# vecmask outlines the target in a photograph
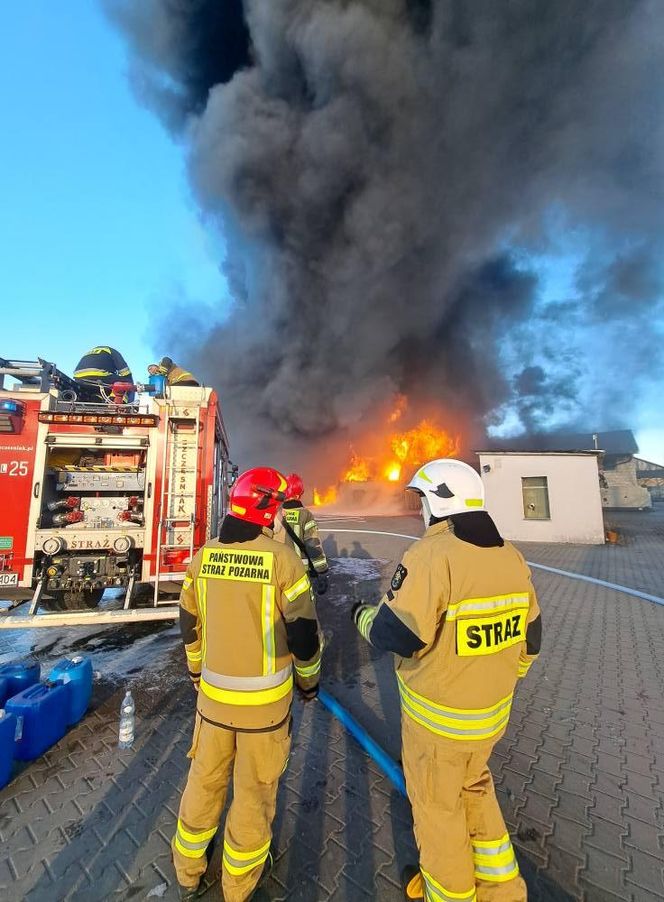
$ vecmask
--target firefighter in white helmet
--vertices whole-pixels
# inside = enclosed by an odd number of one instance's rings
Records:
[[[495,794],[488,763],[493,746],[506,730],[517,680],[524,677],[539,651],[541,638],[540,613],[528,566],[519,551],[501,537],[484,504],[484,487],[478,474],[469,465],[449,458],[430,462],[418,470],[407,487],[420,495],[426,534],[407,551],[393,576],[390,588],[377,607],[360,603],[352,611],[359,632],[375,647],[396,653],[396,673],[401,700],[403,763],[420,857],[419,867],[407,868],[404,874],[406,898],[442,902],[523,902],[528,895]]]
[[[224,518],[219,539],[206,542],[188,566],[180,598],[180,622],[190,676],[198,689],[196,722],[190,756],[192,763],[180,807],[172,852],[182,899],[194,899],[207,884],[202,879],[208,863],[208,847],[216,833],[232,773],[233,799],[226,820],[223,845],[222,884],[225,902],[242,902],[250,898],[270,858],[271,831],[279,778],[286,768],[290,748],[291,712],[294,684],[305,701],[317,697],[321,660],[321,642],[309,578],[296,552],[270,537],[276,512],[285,498],[286,478],[270,467],[258,467],[243,473],[230,492],[230,513]]]

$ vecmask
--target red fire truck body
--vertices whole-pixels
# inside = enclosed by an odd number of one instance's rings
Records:
[[[10,615],[0,619],[0,627],[168,618],[175,615],[174,601],[193,553],[216,532],[225,512],[231,476],[228,441],[215,391],[204,387],[166,387],[162,396],[139,394],[132,403],[82,402],[73,398],[76,386],[50,363],[0,360],[0,598],[17,604],[30,601],[29,616]],[[107,588],[125,588],[124,606],[119,610],[95,610]],[[39,608],[66,614],[36,616]],[[5,387],[8,376],[14,383]]]

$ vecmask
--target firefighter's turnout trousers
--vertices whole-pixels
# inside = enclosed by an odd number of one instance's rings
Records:
[[[409,798],[412,806],[416,841],[419,851],[424,897],[430,902],[526,902],[527,893],[497,800],[491,775],[487,764],[494,742],[466,743],[437,737],[404,715],[402,721],[402,757]]]
[[[233,783],[233,798],[226,820],[223,845],[222,874],[223,899],[227,902],[243,902],[250,897],[260,877],[269,852],[279,778],[287,764],[290,747],[290,719],[275,731],[250,733],[220,728],[201,720],[198,716],[190,756],[192,760],[186,787],[181,800],[176,834],[173,840],[173,855],[178,881],[183,886],[194,886],[207,869],[206,848],[215,835],[225,801],[227,789],[232,773]]]

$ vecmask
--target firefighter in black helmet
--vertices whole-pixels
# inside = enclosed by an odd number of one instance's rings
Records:
[[[74,380],[81,386],[81,394],[84,399],[99,401],[107,401],[98,385],[107,387],[109,393],[112,385],[117,382],[133,383],[133,377],[131,371],[122,355],[114,348],[107,346],[95,346],[82,356],[74,372]],[[125,400],[129,401],[133,400],[133,393],[125,395]]]

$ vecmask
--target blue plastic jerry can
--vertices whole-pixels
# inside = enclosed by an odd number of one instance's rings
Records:
[[[7,785],[11,778],[13,767],[15,738],[16,730],[16,720],[15,716],[0,708],[0,789]]]
[[[39,663],[9,663],[11,664],[0,665],[0,678],[7,680],[7,699],[40,681],[40,667]]]
[[[18,721],[16,733],[15,758],[24,761],[33,760],[41,755],[55,743],[59,741],[66,732],[69,701],[69,692],[67,686],[61,682],[47,684],[41,683],[31,686],[7,701],[6,711],[16,716]]]
[[[67,658],[56,664],[49,674],[49,682],[60,681],[66,685],[69,693],[69,698],[67,720],[67,725],[71,726],[79,722],[87,710],[91,697],[92,691],[93,673],[91,660],[86,657],[78,656],[73,658]]]

